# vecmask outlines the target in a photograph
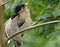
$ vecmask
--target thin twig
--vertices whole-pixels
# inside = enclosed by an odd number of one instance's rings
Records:
[[[42,18],[40,19],[38,19],[36,23],[35,21],[32,25],[36,25],[37,24],[44,19]]]
[[[11,0],[7,1],[7,2],[2,5],[4,5],[12,1]]]
[[[45,19],[41,18],[37,20],[38,21],[32,24],[32,25],[36,25],[37,24],[41,21]],[[55,16],[57,17],[52,16],[47,16],[46,19],[52,18],[52,17],[56,19],[57,18],[58,18],[59,20],[60,16]]]
[[[10,0],[6,2],[1,4],[0,6],[2,6],[12,1]]]

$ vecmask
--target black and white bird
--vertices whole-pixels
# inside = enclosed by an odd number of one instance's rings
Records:
[[[29,10],[26,5],[22,4],[21,5],[17,5],[14,9],[14,11],[13,15],[9,18],[5,24],[5,31],[7,35],[8,38],[13,34],[18,31],[20,31],[20,30],[28,27],[32,25],[32,19],[31,19]],[[12,40],[14,40],[18,45],[18,47],[22,47],[22,38],[21,40],[23,32],[22,34],[20,34],[12,38]]]

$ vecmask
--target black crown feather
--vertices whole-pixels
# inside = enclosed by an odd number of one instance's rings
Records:
[[[18,13],[21,9],[23,7],[24,9],[25,5],[23,4],[19,5],[17,5],[14,9],[14,13]]]

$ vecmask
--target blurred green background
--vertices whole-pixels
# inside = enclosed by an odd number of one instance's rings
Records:
[[[28,3],[27,7],[29,8],[31,15],[32,20],[35,22],[39,19],[44,19],[40,21],[39,24],[42,23],[55,20],[59,20],[60,18],[60,0],[11,0],[12,1],[6,4],[5,5],[4,16],[4,20],[5,22],[9,19],[12,14],[14,6],[18,4],[23,4]],[[55,23],[57,24],[51,24],[40,27],[29,30],[28,31],[24,33],[24,35],[22,39],[23,45],[23,47],[60,47],[60,23]],[[12,47],[14,44],[14,43],[12,40],[8,45],[8,47]],[[5,0],[5,2],[9,1],[9,0]],[[47,17],[48,17],[48,18],[47,19]]]

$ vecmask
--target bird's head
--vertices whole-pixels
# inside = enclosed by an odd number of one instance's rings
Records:
[[[12,19],[16,17],[18,17],[22,15],[25,15],[30,13],[29,10],[25,4],[20,4],[22,5],[16,5],[14,9],[14,14],[12,15]]]
[[[14,9],[14,13],[11,18],[12,19],[15,21],[20,21],[21,19],[25,19],[25,16],[26,18],[29,14],[30,15],[29,9],[28,9],[26,5],[22,4],[20,5],[16,5],[16,7]]]
[[[22,4],[21,5],[17,5],[15,6],[13,16],[12,14],[11,19],[15,19],[20,17],[20,13],[24,12],[24,10],[26,6],[27,5]]]

